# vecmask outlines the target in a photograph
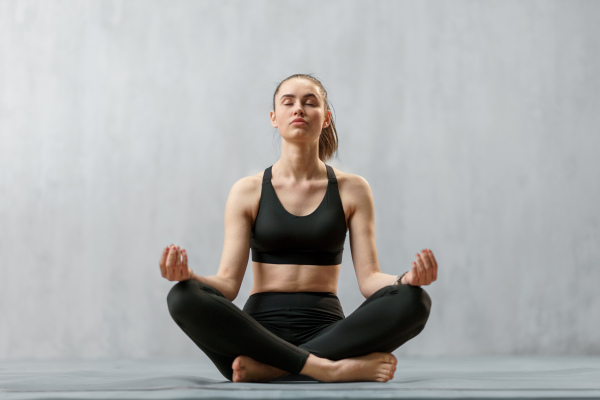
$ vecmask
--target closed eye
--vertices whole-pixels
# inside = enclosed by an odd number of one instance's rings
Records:
[[[317,106],[317,104],[311,103],[305,103],[305,105],[312,106]],[[293,103],[287,102],[288,103],[283,103],[283,105],[288,106],[293,105]]]

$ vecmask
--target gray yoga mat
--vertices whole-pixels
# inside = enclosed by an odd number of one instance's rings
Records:
[[[394,380],[386,383],[367,382],[347,383],[322,383],[300,377],[267,383],[233,383],[225,380],[208,359],[188,360],[159,359],[115,360],[0,361],[0,400],[21,399],[200,399],[335,399],[339,398],[356,399],[476,399],[600,399],[600,357],[471,357],[417,358],[400,358]]]

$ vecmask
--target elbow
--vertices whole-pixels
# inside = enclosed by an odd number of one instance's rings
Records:
[[[364,287],[360,285],[359,284],[359,288],[362,295],[367,299],[373,294],[373,292]]]
[[[371,273],[362,277],[359,281],[359,289],[362,295],[367,299],[373,295],[377,291],[388,285],[387,281],[381,272],[375,271]]]
[[[241,285],[241,281],[231,280],[228,281],[229,285],[227,285],[226,290],[227,293],[223,293],[228,300],[233,301],[236,299],[240,291]]]
[[[239,293],[239,289],[238,291],[233,291],[226,293],[224,293],[225,297],[232,302],[236,299]]]
[[[362,280],[364,281],[359,282],[359,289],[362,295],[367,299],[376,291],[373,287],[373,286],[369,284],[369,279]]]
[[[222,274],[220,270],[215,277],[219,284],[219,288],[224,297],[232,302],[238,296],[241,286],[242,280],[237,278],[235,275],[223,273]]]
[[[227,282],[226,284],[221,287],[221,292],[223,296],[227,299],[231,301],[235,300],[237,297],[239,293],[239,287],[236,288],[236,286]]]

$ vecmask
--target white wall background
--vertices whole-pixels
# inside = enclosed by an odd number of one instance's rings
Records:
[[[262,171],[279,158],[279,135],[268,122],[272,93],[278,81],[295,72],[314,73],[329,91],[340,138],[340,157],[329,164],[368,179],[376,204],[376,237],[381,268],[387,273],[403,273],[421,248],[432,248],[440,264],[439,280],[427,288],[435,305],[424,333],[398,350],[399,355],[600,354],[599,244],[600,240],[600,131],[600,2],[590,1],[267,1],[68,1],[2,1],[0,10],[0,358],[204,357],[167,314],[166,296],[173,283],[161,278],[158,262],[162,247],[174,242],[186,248],[196,273],[215,274],[222,249],[224,207],[230,187],[239,178]],[[348,242],[338,291],[347,315],[363,301],[358,291]],[[237,303],[241,307],[248,296],[252,277],[249,269]]]

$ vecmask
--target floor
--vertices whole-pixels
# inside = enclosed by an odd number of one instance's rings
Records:
[[[193,360],[151,359],[138,360],[0,361],[0,400],[25,399],[243,399],[502,399],[600,399],[600,357],[473,357],[415,358],[400,358],[395,379],[386,383],[372,383],[368,382],[331,384],[305,380],[249,384],[227,382],[207,359]]]

